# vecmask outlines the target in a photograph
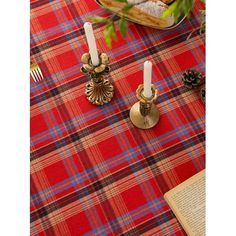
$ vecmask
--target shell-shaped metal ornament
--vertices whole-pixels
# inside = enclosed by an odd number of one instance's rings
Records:
[[[101,62],[102,64],[107,65],[109,64],[109,58],[107,54],[106,53],[102,53],[100,54]]]
[[[94,71],[96,72],[94,73],[101,73],[106,69],[106,65],[102,64],[98,65],[100,66],[95,67]]]
[[[86,73],[91,72],[94,70],[93,66],[92,66],[89,64],[84,64],[83,67],[85,70],[86,71],[88,72]]]
[[[99,53],[99,57],[100,61],[99,65],[96,66],[92,65],[91,58],[91,57],[90,53],[86,53],[82,55],[81,60],[83,64],[81,70],[83,73],[87,73],[93,78],[97,78],[102,76],[108,73],[109,73],[110,69],[108,66],[109,62],[109,58],[107,54],[105,53]]]
[[[84,53],[81,58],[82,63],[85,64],[89,64],[90,56],[90,54],[88,53]]]

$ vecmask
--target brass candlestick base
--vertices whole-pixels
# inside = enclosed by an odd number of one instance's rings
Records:
[[[137,97],[140,101],[136,103],[131,107],[130,112],[130,118],[132,123],[137,127],[141,129],[148,129],[154,127],[158,122],[160,117],[160,113],[158,109],[155,105],[155,104],[157,97],[157,90],[153,84],[152,87],[152,96],[149,98],[144,97],[143,94],[143,89],[144,91],[143,85],[139,85],[138,90],[137,88],[136,93]]]
[[[101,105],[102,105],[111,101],[112,98],[114,93],[114,87],[113,87],[108,79],[103,79],[101,82],[97,83],[96,83],[93,81],[88,82],[86,85],[86,89],[85,93],[87,97],[87,98],[92,104]]]
[[[99,55],[100,63],[96,66],[92,65],[91,58],[89,53],[84,53],[86,54],[83,54],[81,59],[83,64],[83,66],[81,69],[82,72],[90,75],[91,79],[91,81],[86,84],[86,88],[85,93],[88,100],[93,104],[98,105],[102,105],[106,103],[110,102],[114,94],[114,88],[110,81],[108,79],[104,79],[104,76],[108,74],[110,70],[109,65],[108,67],[109,61],[109,59],[106,53],[99,53]]]

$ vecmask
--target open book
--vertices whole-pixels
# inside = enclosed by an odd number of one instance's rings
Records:
[[[205,236],[205,170],[202,171],[195,175],[169,191],[163,196],[167,202],[187,234],[189,236]]]

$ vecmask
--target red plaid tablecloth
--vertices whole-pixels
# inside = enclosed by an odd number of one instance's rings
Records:
[[[92,0],[41,0],[31,2],[31,59],[38,62],[46,79],[38,83],[31,82],[31,235],[50,236],[59,235],[97,235],[101,236],[106,235],[186,235],[164,199],[163,194],[169,190],[204,168],[205,162],[204,142],[205,138],[205,109],[198,92],[186,89],[181,80],[182,73],[187,69],[192,68],[204,73],[205,65],[205,48],[203,39],[195,33],[190,40],[186,41],[187,35],[200,25],[199,9],[203,6],[197,1],[193,15],[178,27],[168,31],[157,30],[130,23],[128,36],[124,40],[119,34],[119,41],[113,44],[112,50],[106,47],[103,36],[104,25],[94,25],[98,49],[109,54],[111,61],[111,79],[115,88],[115,95],[110,103],[100,107],[90,104],[84,95],[85,85],[89,78],[80,72],[81,55],[88,50],[83,28],[83,24],[87,18],[93,15],[103,16],[109,14]],[[160,123],[150,130],[141,130],[134,127],[129,118],[129,109],[137,100],[135,92],[139,84],[143,82],[143,63],[147,59],[153,61],[153,82],[159,89],[158,106],[161,113]]]

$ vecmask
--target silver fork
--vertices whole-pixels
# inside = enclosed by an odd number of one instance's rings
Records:
[[[30,65],[30,74],[34,81],[34,82],[38,82],[44,79],[43,75],[40,68],[37,63],[35,63],[31,62]]]

